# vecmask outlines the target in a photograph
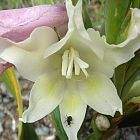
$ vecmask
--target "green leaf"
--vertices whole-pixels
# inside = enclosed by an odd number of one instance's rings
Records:
[[[136,97],[134,97],[127,102],[129,103],[131,103],[138,104],[136,103],[140,104],[140,96]]]
[[[11,68],[13,69],[9,68],[1,75],[1,79],[4,83],[14,98],[15,96],[16,98],[16,88],[18,88],[19,91],[19,85],[16,86],[17,87],[12,86],[15,82],[15,86],[16,84],[16,79],[15,81],[16,78],[14,73],[13,68]]]
[[[127,64],[124,64],[120,65],[117,69],[116,67],[115,73],[113,78],[115,86],[116,86],[117,90],[119,96],[121,96],[122,91],[125,80],[126,72],[127,68]]]
[[[92,26],[93,28],[92,23],[87,10],[87,6],[86,2],[83,1],[83,12],[82,10],[84,23],[86,30],[88,28],[92,28]]]
[[[18,117],[21,118],[23,110],[23,106],[22,102],[21,91],[18,80],[17,80],[15,72],[13,67],[11,67],[8,69],[2,74],[1,79],[5,84],[7,88],[16,100],[18,107]],[[18,140],[38,140],[34,130],[32,126],[30,125],[32,124],[21,124],[23,123],[19,121],[18,124]]]
[[[51,114],[54,125],[58,136],[59,136],[60,140],[68,140],[67,136],[63,128],[61,121],[59,107],[57,107]]]
[[[135,81],[139,80],[140,78],[140,62],[139,64],[140,56],[140,51],[138,51],[133,59],[132,59],[128,62],[122,65],[121,65],[117,68],[116,68],[114,76],[114,83],[117,89],[119,95],[124,102],[131,96],[132,98],[133,96],[133,95],[129,93],[129,92],[133,85]]]
[[[131,62],[128,62],[128,68],[126,72],[127,73],[125,78],[125,82],[127,82],[128,81],[130,77],[132,77],[133,74],[137,71],[138,71],[139,68],[140,70],[140,62],[139,64],[140,58],[140,49],[137,53],[136,51],[136,54],[134,58],[129,61]]]
[[[22,131],[21,140],[39,140],[36,134],[32,125],[33,124],[22,123]]]
[[[3,81],[7,88],[14,97],[16,100],[18,107],[18,117],[21,117],[22,116],[23,108],[21,93],[20,87],[18,81],[16,77],[16,75],[14,71],[14,69],[15,68],[11,67],[9,68],[2,74],[1,79]],[[19,122],[18,127],[18,136],[19,140],[20,140],[21,132],[22,134],[22,126],[21,122]]]
[[[130,23],[131,19],[131,11],[129,11],[126,16],[123,22],[122,23],[119,34],[116,40],[115,44],[118,44],[126,40],[127,37],[129,32],[128,33],[131,23],[130,25],[131,21]]]
[[[129,93],[130,90],[136,80],[140,80],[140,68],[136,70],[133,74],[125,83],[122,90],[122,94],[121,98],[124,102],[125,101],[128,99]]]
[[[53,4],[55,2],[52,0],[32,0],[31,3],[32,1],[32,5],[45,4]]]
[[[97,135],[94,134],[94,131],[92,134],[88,136],[85,140],[99,140],[99,138],[95,136]]]
[[[140,8],[140,0],[132,0],[132,7],[135,8]]]
[[[129,0],[106,0],[105,3],[105,33],[107,38],[107,42],[111,44],[117,42],[117,39],[120,33],[122,24],[124,21],[126,16],[131,3],[131,1]]]
[[[125,98],[125,100],[129,102],[129,100],[133,99],[134,98],[135,100],[135,97],[140,97],[140,80],[136,81],[135,81],[129,92]]]
[[[140,56],[140,51],[138,51],[135,56],[131,61],[127,63],[127,70],[125,72],[125,78],[122,91],[121,96],[122,100],[126,101],[128,99],[129,95],[129,91],[133,85],[135,81],[139,80],[140,78],[140,62],[139,64]]]
[[[91,140],[95,139],[96,140],[100,140],[103,134],[101,131],[100,132],[96,125],[95,120],[96,120],[96,116],[94,117],[93,118],[91,123],[93,130],[93,134],[89,136],[87,140]]]

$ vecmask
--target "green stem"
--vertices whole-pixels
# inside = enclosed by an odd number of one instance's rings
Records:
[[[3,75],[1,77],[3,82],[5,83],[7,87],[16,99],[17,104],[18,108],[18,117],[20,118],[22,116],[23,110],[23,105],[22,100],[20,87],[17,79],[16,78],[15,71],[14,73],[14,68],[12,67],[8,69],[3,73]],[[22,140],[21,138],[22,128],[22,124],[19,120],[18,127],[18,140]]]
[[[62,125],[61,120],[59,108],[58,106],[51,114],[54,126],[55,126],[57,135],[59,136],[60,140],[68,140],[67,136],[64,130]]]

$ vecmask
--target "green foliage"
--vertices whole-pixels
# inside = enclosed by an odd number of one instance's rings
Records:
[[[83,2],[83,17],[84,23],[86,30],[88,28],[92,28],[92,23],[89,16],[87,9],[87,3],[85,2]]]
[[[13,67],[12,67],[8,69],[2,74],[1,79],[3,81],[7,88],[13,96],[15,99],[17,103],[18,109],[18,117],[20,118],[22,116],[23,108],[21,93],[21,91],[18,80],[17,79],[15,72]],[[18,140],[28,140],[26,139],[34,140],[38,140],[37,136],[31,124],[22,124],[20,121],[18,124]]]
[[[53,121],[54,124],[56,129],[57,134],[61,139],[62,140],[68,140],[68,139],[62,125],[60,115],[59,107],[57,107],[51,114]]]
[[[94,132],[85,139],[86,140],[100,140],[102,137],[103,133],[100,131],[98,129],[95,122],[96,116],[94,116],[92,122],[91,123],[93,131]]]
[[[22,116],[23,108],[21,94],[21,92],[19,84],[15,74],[14,69],[13,67],[12,67],[8,69],[2,74],[1,79],[3,81],[7,88],[14,97],[16,100],[18,107],[18,117],[21,117]],[[18,128],[18,136],[19,140],[21,140],[20,138],[22,131],[22,125],[19,121]]]
[[[132,7],[135,8],[140,8],[140,0],[132,0]]]
[[[124,21],[128,11],[129,6],[130,8],[131,1],[129,0],[106,0],[105,3],[105,33],[107,38],[107,42],[111,44],[116,42],[121,30],[121,27]]]
[[[130,61],[129,62],[122,65],[117,68],[115,72],[115,81],[114,81],[119,94],[119,95],[124,102],[127,100],[130,95],[128,95],[129,91],[134,83],[135,81],[140,79],[140,62],[139,64],[140,56],[140,52],[139,50],[136,54],[136,56]],[[133,97],[133,95],[130,96]]]
[[[22,131],[21,140],[39,140],[36,134],[32,125],[33,124],[22,123]]]
[[[7,9],[16,8],[25,7],[37,5],[42,4],[50,4],[61,3],[65,1],[63,0],[1,0],[0,3],[0,9]]]

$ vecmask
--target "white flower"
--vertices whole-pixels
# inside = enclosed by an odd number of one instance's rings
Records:
[[[87,105],[91,106],[95,110],[103,114],[114,116],[115,112],[118,111],[122,114],[122,103],[120,99],[117,94],[116,88],[110,79],[109,79],[112,75],[116,66],[129,60],[134,52],[129,52],[132,49],[127,45],[132,38],[134,38],[138,35],[132,37],[124,43],[116,46],[114,46],[119,48],[115,49],[113,45],[106,44],[104,38],[100,37],[99,33],[92,29],[88,29],[88,32],[85,30],[82,17],[82,0],[79,0],[75,8],[72,4],[71,0],[67,0],[66,4],[69,21],[68,27],[68,31],[65,37],[59,41],[57,35],[54,30],[48,27],[40,27],[35,29],[27,40],[19,43],[15,43],[11,41],[6,39],[0,38],[0,58],[4,59],[4,60],[14,64],[23,77],[32,81],[35,82],[32,88],[30,96],[29,108],[24,112],[22,117],[22,121],[27,122],[34,122],[44,117],[55,109],[59,105],[62,123],[65,130],[70,140],[77,140],[77,133],[84,119],[86,111]],[[128,48],[128,52],[124,48]]]
[[[136,8],[133,9],[132,7],[131,9],[133,16],[133,17],[135,21],[135,25],[137,29],[137,30],[140,34],[140,9]]]
[[[140,22],[139,22],[139,26],[137,20],[138,21],[140,21],[140,14],[140,10],[136,9],[131,9],[131,20],[129,26],[127,39],[123,42],[119,44],[115,45],[116,44],[108,44],[106,41],[106,39],[104,35],[102,38],[99,38],[100,36],[99,32],[91,28],[86,31],[88,32],[90,37],[94,43],[100,44],[100,46],[104,51],[104,56],[102,60],[99,59],[94,61],[94,63],[101,64],[94,68],[96,69],[96,70],[106,74],[107,76],[111,78],[113,76],[114,70],[119,65],[129,61],[130,59],[134,57],[134,53],[140,48],[140,37],[139,32],[140,32],[139,28],[140,26]],[[137,16],[135,10],[138,12],[139,10],[139,17]]]

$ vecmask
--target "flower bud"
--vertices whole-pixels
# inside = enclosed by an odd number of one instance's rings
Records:
[[[95,122],[97,127],[100,131],[105,131],[110,127],[110,123],[107,117],[102,115],[98,115],[96,118]]]

